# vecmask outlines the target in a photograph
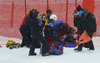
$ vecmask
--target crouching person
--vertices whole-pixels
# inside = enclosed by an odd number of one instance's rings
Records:
[[[45,26],[45,30],[44,31],[45,37],[47,40],[49,46],[47,47],[49,47],[49,51],[50,55],[59,55],[63,54],[63,41],[62,41],[58,38],[55,36],[54,37],[52,26],[54,25],[52,23],[57,20],[57,16],[54,14],[53,13],[50,17],[50,23],[47,23],[49,24]],[[60,45],[59,43],[60,41]]]
[[[45,36],[45,38],[52,37],[53,40],[60,42],[63,42],[55,36],[53,34],[53,28],[52,30],[53,24],[52,23],[57,20],[57,16],[54,14],[53,13],[50,17],[50,23],[47,23],[49,24],[45,26],[45,32],[44,30]]]
[[[46,56],[50,54],[48,52],[47,41],[43,38],[42,34],[42,30],[45,24],[45,21],[43,20],[42,19],[43,23],[40,27],[39,22],[39,21],[37,17],[38,17],[39,12],[35,9],[34,9],[32,10],[31,10],[29,14],[30,14],[31,19],[32,20],[28,21],[27,25],[29,26],[30,33],[32,37],[32,46],[30,47],[29,56],[31,56],[38,55],[34,52],[35,50],[36,45],[39,41],[40,42],[43,44],[42,47],[42,56]]]

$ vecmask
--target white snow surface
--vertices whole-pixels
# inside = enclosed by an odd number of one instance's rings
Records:
[[[40,51],[40,49],[36,49],[35,52],[38,54],[35,56],[28,56],[29,50],[29,48],[24,48],[26,47],[9,50],[11,49],[7,48],[6,48],[5,44],[6,44],[8,40],[13,40],[18,43],[21,43],[22,40],[20,39],[12,38],[4,37],[0,36],[0,45],[1,43],[3,47],[1,48],[0,49],[0,63],[100,63],[100,37],[93,37],[93,41],[95,48],[95,50],[94,51],[90,51],[85,48],[83,48],[82,52],[76,52],[75,53],[74,48],[65,48],[64,46],[64,53],[62,55],[56,56],[58,55],[53,55],[42,57],[40,53],[39,55]]]

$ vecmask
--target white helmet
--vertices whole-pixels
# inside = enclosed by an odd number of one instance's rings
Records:
[[[52,18],[55,22],[57,20],[57,16],[54,14],[53,13],[50,17],[51,20]]]

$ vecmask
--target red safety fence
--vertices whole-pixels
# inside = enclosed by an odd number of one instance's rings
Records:
[[[26,14],[28,14],[30,10],[34,8],[38,10],[40,13],[40,14],[45,12],[47,8],[48,9],[51,9],[53,13],[57,15],[58,16],[58,20],[63,20],[63,21],[68,23],[69,25],[73,27],[73,17],[72,13],[75,9],[77,5],[81,5],[84,8],[89,8],[89,9],[96,17],[97,27],[97,31],[96,35],[100,36],[100,24],[99,20],[100,20],[99,16],[100,12],[100,0],[0,0],[0,36],[13,37],[17,38],[21,38],[20,31],[19,33],[19,28],[22,22],[25,15]]]

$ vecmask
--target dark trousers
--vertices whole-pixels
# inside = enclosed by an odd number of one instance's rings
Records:
[[[90,49],[90,50],[94,50],[93,40],[92,42],[92,40],[84,44],[85,46],[86,47]],[[83,44],[80,44],[78,47],[78,49],[82,50]],[[88,34],[92,39],[93,34],[94,33],[90,33]]]
[[[21,29],[20,28],[20,32],[23,38],[22,39],[21,47],[26,46],[30,46],[30,44],[32,40],[32,38],[29,31],[24,31]]]
[[[36,38],[33,37],[32,40],[32,47],[31,45],[29,53],[34,53],[36,45],[37,44],[39,43],[37,42],[41,42],[43,44],[42,47],[42,54],[44,54],[48,52],[48,47],[47,42],[43,37],[41,34],[40,36],[39,36]]]

